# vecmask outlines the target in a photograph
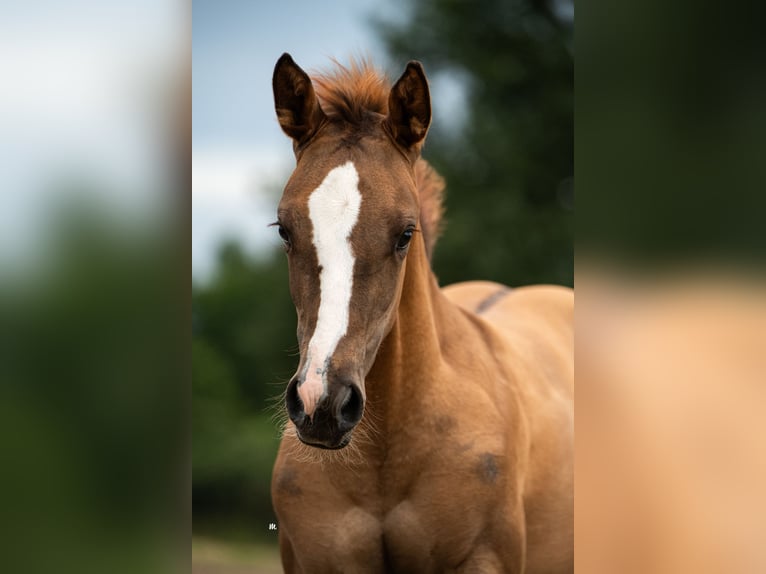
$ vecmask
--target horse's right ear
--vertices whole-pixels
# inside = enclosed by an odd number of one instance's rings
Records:
[[[427,133],[431,118],[431,108],[429,86],[422,65],[416,61],[410,61],[403,74],[392,87],[389,95],[387,125],[396,142],[406,150],[418,153]]]
[[[323,123],[326,117],[320,106],[309,76],[296,64],[288,53],[284,53],[276,63],[273,76],[273,88],[276,112],[278,120],[283,131],[294,140],[296,148],[309,140]]]

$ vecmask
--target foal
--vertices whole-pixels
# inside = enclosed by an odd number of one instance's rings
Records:
[[[286,391],[287,424],[273,473],[272,496],[278,518],[282,562],[287,573],[571,572],[573,568],[573,389],[572,290],[544,285],[511,290],[495,283],[471,282],[440,289],[428,263],[440,219],[442,181],[419,156],[431,117],[429,88],[421,64],[412,61],[392,88],[364,63],[312,80],[286,53],[277,61],[273,81],[276,110],[281,129],[292,138],[297,164],[278,207],[278,228],[288,256],[290,290],[298,315],[299,366]]]

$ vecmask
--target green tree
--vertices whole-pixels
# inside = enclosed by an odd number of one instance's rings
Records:
[[[239,245],[229,242],[220,249],[216,273],[212,281],[193,288],[192,407],[194,435],[192,458],[195,531],[238,536],[238,532],[263,534],[263,526],[274,520],[269,493],[271,470],[278,446],[279,430],[268,408],[280,395],[285,383],[294,372],[296,360],[291,350],[295,348],[295,314],[287,286],[287,272],[284,255],[276,250],[261,259],[248,257]]]
[[[242,397],[253,411],[263,411],[263,405],[280,392],[281,386],[294,372],[296,361],[291,352],[297,349],[295,335],[296,319],[288,288],[286,262],[283,254],[275,251],[263,259],[250,259],[238,244],[229,243],[222,247],[219,254],[217,274],[211,283],[193,290],[193,328],[195,337],[205,340],[230,366]]]

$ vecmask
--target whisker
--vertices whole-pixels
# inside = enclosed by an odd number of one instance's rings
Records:
[[[368,464],[365,449],[376,448],[379,443],[380,433],[378,426],[375,422],[376,415],[365,416],[353,432],[352,439],[348,445],[342,449],[334,450],[327,450],[309,446],[299,440],[295,426],[290,422],[285,409],[281,409],[276,415],[275,422],[280,423],[282,441],[288,457],[302,464],[314,464],[324,468],[331,466],[335,467],[339,466],[358,477],[360,469]]]

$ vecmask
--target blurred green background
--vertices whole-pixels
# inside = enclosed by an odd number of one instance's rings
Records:
[[[573,285],[573,6],[565,2],[551,4],[524,0],[484,0],[473,2],[427,0],[398,3],[397,18],[373,14],[368,28],[385,46],[386,53],[372,54],[375,63],[398,75],[408,59],[422,60],[432,85],[432,96],[438,99],[441,86],[455,93],[454,118],[435,117],[423,154],[447,180],[446,229],[435,251],[434,268],[441,284],[477,278],[495,280],[511,285],[550,283]],[[238,241],[228,241],[219,248],[214,273],[193,285],[192,446],[194,535],[198,545],[212,541],[276,543],[276,536],[267,526],[275,520],[269,496],[270,475],[278,443],[278,430],[268,411],[296,367],[295,314],[288,292],[286,260],[275,239],[264,252],[253,254]],[[280,183],[269,192],[273,214],[281,192]],[[284,136],[281,145],[288,150],[291,142]]]
[[[190,187],[189,133],[191,100],[189,32],[190,4],[181,0],[137,0],[129,4],[79,0],[63,4],[42,0],[0,4],[0,182],[0,571],[19,573],[163,573],[183,570],[187,559],[190,486],[188,348],[189,330],[188,191]]]

